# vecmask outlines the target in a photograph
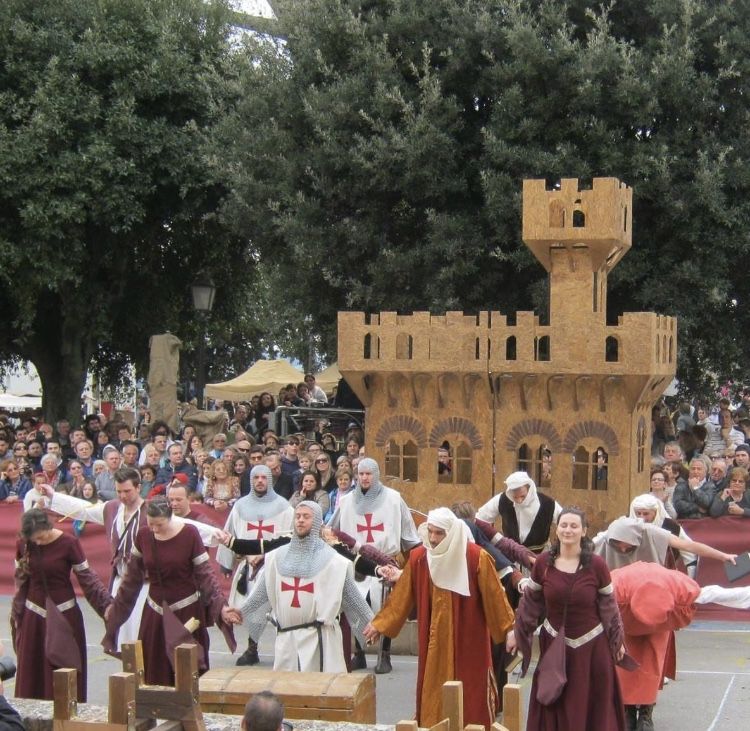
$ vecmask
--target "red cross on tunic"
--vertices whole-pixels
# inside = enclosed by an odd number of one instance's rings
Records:
[[[357,532],[367,532],[366,543],[374,543],[373,531],[377,531],[384,532],[384,525],[382,522],[376,525],[372,525],[373,513],[364,514],[365,524],[357,524]]]
[[[264,525],[262,519],[256,524],[249,522],[247,524],[247,531],[253,530],[257,531],[256,539],[263,539],[263,532],[266,531],[272,536],[274,531],[274,524]]]
[[[300,608],[299,593],[301,591],[307,592],[312,594],[314,591],[314,583],[312,582],[304,585],[300,585],[301,579],[295,576],[293,584],[288,584],[282,580],[281,587],[282,592],[285,591],[292,591],[294,592],[290,606],[294,608]]]

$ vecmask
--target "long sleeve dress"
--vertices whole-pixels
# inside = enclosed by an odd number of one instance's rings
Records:
[[[107,623],[107,634],[103,642],[106,650],[113,652],[117,631],[133,610],[141,587],[148,577],[149,591],[141,618],[139,636],[143,646],[146,684],[174,685],[174,671],[168,654],[164,629],[162,601],[166,601],[179,620],[183,623],[195,617],[201,624],[192,635],[202,650],[199,654],[199,669],[208,669],[209,636],[206,628],[209,617],[224,631],[221,612],[226,600],[210,565],[208,555],[196,527],[184,523],[181,530],[169,540],[156,540],[148,528],[141,529],[137,534],[124,577],[113,605],[112,615]]]
[[[624,731],[623,701],[613,659],[614,651],[621,646],[624,636],[621,619],[616,606],[609,570],[601,557],[593,554],[590,564],[574,573],[563,572],[549,562],[549,553],[545,552],[537,560],[532,571],[531,580],[522,597],[516,617],[515,632],[519,648],[524,658],[523,673],[527,669],[531,654],[532,635],[541,622],[543,629],[539,637],[542,658],[562,623],[566,597],[569,597],[565,623],[567,683],[559,699],[548,707],[537,702],[538,669],[534,674],[530,696],[527,731],[570,731],[574,729],[604,731]]]
[[[17,590],[12,607],[12,621],[16,628],[15,646],[18,663],[18,671],[15,688],[16,697],[52,700],[53,696],[53,667],[44,651],[47,628],[45,580],[49,595],[71,627],[81,654],[82,669],[77,678],[77,697],[80,702],[86,702],[86,641],[83,617],[77,602],[71,578],[71,570],[75,574],[89,604],[101,617],[111,601],[109,593],[99,578],[90,568],[78,539],[67,534],[62,534],[51,543],[39,546],[31,545],[28,551],[25,542],[18,541],[16,553],[16,576]]]

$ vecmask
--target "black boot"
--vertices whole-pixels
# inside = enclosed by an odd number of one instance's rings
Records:
[[[643,705],[639,707],[638,721],[637,724],[636,731],[654,731],[654,726],[652,716],[654,705]]]
[[[385,651],[382,653],[374,671],[377,674],[387,674],[392,671],[392,667],[390,659],[390,653]]]
[[[367,665],[366,656],[364,651],[360,649],[357,649],[354,654],[351,661],[351,671],[366,669]]]
[[[626,731],[637,731],[637,713],[638,707],[634,705],[625,705],[625,709]]]
[[[259,663],[259,657],[257,649],[257,643],[250,638],[248,642],[248,647],[244,653],[237,659],[236,664],[238,666],[251,666]]]

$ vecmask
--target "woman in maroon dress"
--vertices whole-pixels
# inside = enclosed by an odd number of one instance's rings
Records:
[[[89,604],[101,617],[112,600],[106,588],[89,566],[78,539],[52,526],[46,513],[38,509],[31,509],[22,515],[21,533],[16,552],[16,581],[17,591],[12,604],[11,621],[18,668],[15,691],[17,697],[53,700],[53,670],[64,665],[53,665],[46,651],[47,623],[46,600],[48,596],[55,604],[68,624],[80,652],[81,668],[77,678],[77,700],[86,702],[86,640],[82,613],[77,603],[70,575],[73,570]]]
[[[622,623],[614,596],[609,571],[604,560],[592,553],[594,544],[585,536],[586,522],[583,511],[569,508],[563,510],[557,521],[557,538],[549,551],[540,555],[533,567],[531,578],[526,584],[516,617],[514,632],[509,635],[508,648],[512,652],[517,646],[523,655],[523,674],[527,670],[530,659],[533,633],[541,621],[543,630],[540,634],[541,660],[563,622],[564,607],[567,601],[567,612],[565,622],[567,683],[560,697],[548,706],[537,701],[538,669],[534,675],[530,696],[527,731],[570,731],[574,729],[597,731],[624,731],[624,707],[614,664],[624,656]]]
[[[171,638],[165,637],[164,602],[182,624],[195,619],[200,623],[191,634],[199,646],[199,670],[208,669],[209,639],[206,625],[213,620],[229,637],[230,650],[234,651],[228,625],[243,620],[238,612],[229,608],[210,564],[208,554],[195,527],[172,519],[172,511],[165,497],[158,496],[147,503],[147,526],[138,532],[124,578],[114,602],[106,615],[107,633],[102,644],[107,652],[115,653],[117,632],[132,611],[141,587],[145,581],[149,581],[149,591],[140,624],[139,637],[143,645],[146,684],[174,685],[174,671],[172,665]]]

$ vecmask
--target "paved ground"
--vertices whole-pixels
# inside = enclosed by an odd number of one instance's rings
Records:
[[[750,611],[748,623],[699,622],[678,633],[678,680],[664,687],[655,712],[656,731],[735,731],[750,727]],[[416,659],[408,656],[393,657],[394,673],[377,677],[377,719],[379,723],[390,724],[413,717],[415,685]],[[83,605],[89,643],[89,702],[105,705],[107,698],[107,679],[110,673],[121,670],[117,661],[103,654],[98,643],[103,633],[102,623],[87,605]],[[234,661],[217,632],[212,629],[211,666],[216,667],[232,666]],[[273,637],[269,630],[261,642],[262,667],[271,667]],[[0,597],[0,616],[8,617],[9,597]],[[8,697],[13,695],[13,681],[5,684]],[[0,633],[8,650],[10,645],[6,631]],[[244,644],[245,633],[240,630],[238,640]],[[529,681],[522,681],[527,695]]]

